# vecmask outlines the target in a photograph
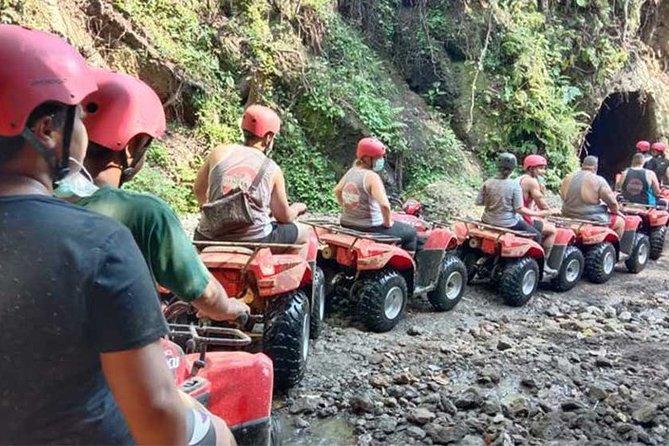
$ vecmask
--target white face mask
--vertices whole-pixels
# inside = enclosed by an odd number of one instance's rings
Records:
[[[94,183],[90,174],[80,162],[74,158],[71,157],[68,159],[80,168],[74,171],[61,180],[57,182],[57,186],[54,191],[54,195],[59,198],[66,199],[75,197],[82,198],[88,197],[94,194],[99,189]]]

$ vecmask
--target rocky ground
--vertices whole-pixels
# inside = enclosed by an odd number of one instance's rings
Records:
[[[666,342],[669,331],[669,291],[667,271],[669,260],[661,260],[635,276],[621,270],[608,284],[596,286],[584,283],[565,295],[542,290],[523,308],[507,308],[492,291],[484,286],[471,287],[458,307],[448,314],[432,313],[426,301],[414,301],[405,320],[391,333],[377,334],[363,332],[344,310],[330,318],[322,338],[312,345],[308,374],[299,387],[275,400],[276,411],[284,420],[285,445],[419,445],[423,444],[496,445],[583,445],[639,444],[660,445],[669,443],[669,347]]]

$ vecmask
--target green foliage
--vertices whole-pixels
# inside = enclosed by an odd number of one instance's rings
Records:
[[[282,116],[283,120],[283,130],[276,143],[272,156],[282,168],[285,177],[288,194],[293,197],[297,197],[308,204],[311,211],[326,212],[335,210],[338,206],[332,192],[336,183],[334,172],[330,163],[319,149],[308,142],[299,123],[290,112],[284,112]]]
[[[157,196],[169,203],[177,213],[189,213],[196,212],[198,208],[195,198],[192,192],[192,183],[188,184],[177,180],[168,176],[162,169],[149,165],[144,167],[136,177],[131,182],[127,183],[123,186],[125,189],[152,194]]]

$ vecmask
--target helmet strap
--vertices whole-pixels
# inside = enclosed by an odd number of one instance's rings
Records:
[[[71,106],[67,108],[66,119],[63,130],[62,158],[59,163],[53,151],[45,146],[28,127],[24,128],[21,135],[47,162],[52,171],[53,182],[59,181],[69,173],[69,162],[70,146],[76,112],[76,106]]]
[[[122,172],[119,186],[120,186],[129,181],[137,174],[136,168],[139,163],[144,157],[153,139],[154,138],[150,138],[145,145],[141,148],[137,149],[133,156],[133,160],[131,164],[128,163],[127,153],[125,149],[123,152],[122,159]]]

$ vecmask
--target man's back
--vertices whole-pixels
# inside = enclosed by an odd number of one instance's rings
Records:
[[[0,386],[0,444],[18,443],[31,444],[49,443],[68,444],[128,444],[133,442],[123,418],[111,394],[101,369],[99,353],[137,348],[155,340],[165,333],[165,328],[146,267],[127,230],[114,221],[51,198],[36,196],[0,196],[0,287],[0,324],[2,331],[0,342],[0,359],[5,365]]]
[[[494,178],[486,181],[483,186],[477,202],[485,206],[484,212],[482,216],[482,221],[491,224],[507,227],[511,227],[518,223],[519,219],[516,209],[522,207],[522,194],[520,185],[517,179],[502,179]]]
[[[120,222],[130,230],[137,245],[142,253],[155,280],[161,285],[169,289],[182,299],[189,302],[198,298],[203,294],[210,279],[209,272],[199,258],[197,252],[173,211],[165,202],[154,196],[110,187],[102,187],[91,196],[79,200],[77,204],[89,210],[103,214]]]

